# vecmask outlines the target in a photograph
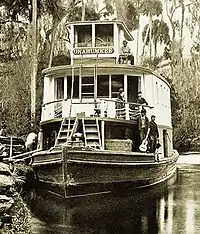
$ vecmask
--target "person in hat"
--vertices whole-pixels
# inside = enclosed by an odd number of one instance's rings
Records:
[[[125,102],[125,96],[123,88],[121,88],[120,87],[119,92],[117,96],[117,98],[121,101]]]
[[[149,129],[150,127],[149,136],[149,141],[150,151],[151,153],[155,153],[158,141],[159,135],[158,129],[157,125],[155,121],[155,115],[151,115],[151,121],[149,123]]]
[[[116,113],[117,116],[121,118],[124,118],[125,114],[124,116],[125,112],[125,96],[123,88],[120,88],[119,90],[119,94],[118,92],[115,106],[116,110],[118,110]]]
[[[142,104],[148,105],[147,101],[142,97],[142,93],[140,90],[137,95],[136,103],[143,105]]]
[[[6,126],[5,122],[2,122],[1,128],[0,131],[0,136],[6,136],[7,134],[6,130]]]
[[[129,43],[125,40],[124,39],[123,44],[121,48],[121,51],[119,59],[119,63],[121,63],[121,61],[124,62],[126,60],[130,60],[131,65],[134,65],[134,57],[131,52],[130,48],[126,45]]]
[[[143,109],[142,108],[141,113],[138,119],[138,127],[140,138],[140,145],[145,138],[146,137],[149,126],[149,120],[147,116],[146,115],[146,111],[147,110]]]

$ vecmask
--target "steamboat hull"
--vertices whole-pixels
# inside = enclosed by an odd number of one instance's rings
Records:
[[[34,156],[33,167],[38,179],[38,187],[66,198],[87,196],[108,193],[119,193],[127,191],[130,189],[134,189],[148,187],[164,182],[173,176],[176,172],[176,162],[178,158],[178,154],[175,150],[170,157],[161,159],[159,162],[155,160],[154,155],[149,154],[120,152],[90,151],[76,151],[64,149],[62,152],[55,152],[39,154]]]

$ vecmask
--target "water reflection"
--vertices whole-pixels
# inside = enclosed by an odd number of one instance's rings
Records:
[[[140,191],[125,195],[107,195],[76,200],[65,202],[61,199],[56,199],[51,195],[38,192],[36,198],[29,200],[29,206],[34,216],[33,221],[33,228],[32,233],[65,233],[69,234],[96,233],[103,234],[134,233],[138,234],[143,233],[165,234],[180,233],[200,233],[200,181],[200,170],[186,171],[178,171],[178,179],[175,185],[163,185],[152,189]]]

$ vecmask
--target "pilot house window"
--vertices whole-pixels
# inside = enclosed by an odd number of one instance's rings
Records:
[[[96,25],[95,28],[95,46],[109,46],[113,45],[113,25],[111,24],[100,25],[102,24],[98,25]]]
[[[80,26],[76,26],[75,28],[77,35],[77,39],[78,47],[91,47],[92,45],[92,25],[82,25]]]

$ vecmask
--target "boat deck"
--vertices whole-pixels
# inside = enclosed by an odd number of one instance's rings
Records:
[[[33,154],[33,166],[44,164],[60,163],[64,160],[63,159],[69,163],[73,163],[74,162],[84,164],[82,163],[93,164],[104,164],[123,165],[140,164],[158,163],[155,159],[155,155],[153,153],[131,152],[120,151],[100,150],[91,150],[69,149],[65,148],[62,152],[62,150],[50,151],[51,150],[37,152]],[[161,158],[160,161],[161,163],[167,161],[169,161],[171,157],[169,158]]]

